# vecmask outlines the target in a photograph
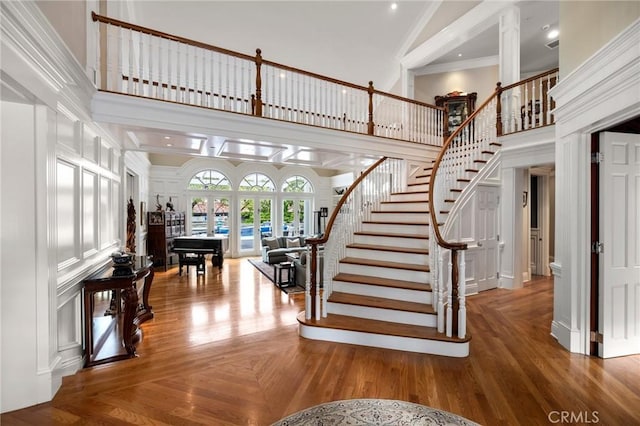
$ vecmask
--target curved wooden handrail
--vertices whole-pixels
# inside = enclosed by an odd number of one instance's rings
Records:
[[[309,238],[304,241],[312,245],[323,244],[327,242],[334,222],[341,209],[348,197],[364,178],[380,165],[383,162],[390,157],[383,157],[378,160],[359,176],[347,190],[340,199],[333,211],[325,228],[325,232],[322,238]]]
[[[217,52],[251,61],[255,61],[255,57],[201,42],[196,41],[186,38],[169,34],[123,21],[99,15],[92,11],[91,15],[94,22],[99,22],[109,24],[123,28],[132,30],[151,35],[177,42]]]
[[[509,86],[502,87],[503,92],[504,91],[520,86],[524,85],[530,82],[541,78],[547,75],[553,74],[558,72],[560,68],[557,68],[550,70],[521,81],[508,85]]]
[[[445,241],[440,232],[439,226],[436,215],[436,210],[434,204],[433,195],[435,187],[435,179],[437,171],[444,156],[450,145],[454,139],[468,124],[472,122],[479,113],[498,95],[500,86],[498,84],[498,87],[494,93],[485,101],[450,135],[444,143],[434,163],[429,182],[430,197],[429,198],[429,205],[431,221],[431,226],[433,227],[437,242],[441,247],[452,250],[467,250],[467,244],[463,243]]]

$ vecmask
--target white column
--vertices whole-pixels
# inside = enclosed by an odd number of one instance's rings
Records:
[[[500,287],[513,289],[522,287],[523,277],[523,255],[522,250],[524,237],[522,232],[523,226],[523,202],[524,169],[506,167],[501,170],[501,178],[502,182],[500,208],[501,221],[500,228]]]
[[[401,65],[401,96],[410,99],[414,99],[415,93],[415,74],[413,70],[408,69]]]
[[[520,9],[514,6],[506,9],[500,14],[499,21],[499,79],[503,87],[509,84],[514,83],[520,80]]]
[[[556,207],[555,269],[561,271],[554,274],[554,317],[552,323],[552,333],[560,344],[572,352],[587,353],[586,336],[588,332],[589,313],[584,311],[581,307],[588,307],[590,247],[590,194],[589,190],[590,174],[590,153],[589,134],[573,133],[557,141],[556,148]]]

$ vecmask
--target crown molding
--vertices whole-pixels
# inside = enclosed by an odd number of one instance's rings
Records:
[[[3,64],[3,69],[10,76],[25,87],[31,89],[43,101],[47,102],[55,110],[58,102],[63,102],[78,115],[82,115],[89,119],[88,108],[95,89],[85,73],[84,69],[48,21],[35,2],[12,1],[10,2],[0,2],[0,10],[2,17],[0,24]]]
[[[640,44],[640,19],[638,19],[560,81],[549,91],[557,106],[553,112],[556,118],[556,128],[560,137],[578,131],[593,132],[640,114],[640,91],[633,89],[640,87],[640,52],[637,48]]]

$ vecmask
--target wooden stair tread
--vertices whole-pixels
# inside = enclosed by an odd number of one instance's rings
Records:
[[[430,270],[429,265],[420,265],[408,263],[384,261],[378,260],[361,258],[351,257],[345,257],[339,261],[340,263],[360,265],[369,266],[389,268],[398,269],[409,270],[421,272],[429,272]]]
[[[385,251],[401,253],[421,254],[428,255],[428,249],[424,248],[415,248],[399,247],[380,245],[367,244],[357,243],[353,243],[346,246],[348,248],[366,249],[370,250]]]
[[[459,188],[453,188],[449,190],[452,192],[463,192],[463,189]]]
[[[400,233],[376,232],[359,231],[354,233],[354,235],[368,236],[385,237],[398,237],[402,238],[423,239],[429,239],[428,235],[404,234]]]
[[[381,204],[393,204],[412,203],[424,203],[429,201],[425,199],[426,200],[394,200],[382,201]]]
[[[463,340],[456,337],[448,337],[443,333],[438,333],[436,327],[430,327],[407,324],[393,323],[385,321],[366,319],[333,314],[319,320],[305,318],[305,312],[303,311],[298,314],[297,319],[299,323],[309,326],[344,330],[384,335],[441,341],[455,343],[467,343],[472,337],[468,334]]]
[[[358,274],[338,273],[333,279],[333,281],[339,281],[372,285],[383,287],[390,287],[400,289],[427,291],[432,291],[430,284],[411,281],[407,281],[362,275]]]
[[[496,153],[494,151],[484,150],[483,149],[482,154],[487,154],[492,155]]]
[[[410,222],[400,222],[380,221],[364,221],[361,223],[366,224],[380,224],[401,225],[424,225],[428,226],[429,222],[420,221]]]
[[[372,213],[387,214],[397,214],[401,213],[418,214],[427,214],[430,212],[427,210],[413,210],[393,211],[388,211],[374,210],[370,212]]]
[[[329,297],[328,301],[334,303],[338,303],[350,305],[360,306],[398,311],[425,314],[435,314],[435,312],[432,305],[428,303],[422,303],[398,300],[372,296],[346,293],[333,291]]]
[[[408,195],[425,194],[429,194],[429,191],[427,190],[420,190],[416,191],[412,191],[394,192],[390,194],[392,195]]]

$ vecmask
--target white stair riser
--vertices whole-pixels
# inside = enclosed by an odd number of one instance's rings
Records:
[[[430,273],[428,272],[410,270],[393,268],[355,264],[343,263],[339,263],[338,270],[343,273],[362,275],[373,277],[378,277],[403,281],[425,282],[426,283],[430,282]]]
[[[403,223],[421,221],[419,222],[429,221],[429,215],[426,211],[421,213],[407,212],[375,212],[371,213],[370,221],[383,221]]]
[[[415,253],[406,253],[380,250],[376,250],[356,248],[347,247],[346,252],[346,257],[352,257],[384,261],[406,263],[420,265],[429,265],[429,260],[428,255]]]
[[[387,233],[400,234],[423,235],[427,236],[429,232],[429,226],[425,224],[424,225],[416,224],[405,224],[383,223],[362,223],[362,232],[374,232]]]
[[[355,331],[334,329],[319,327],[308,326],[303,324],[299,324],[299,335],[304,338],[325,341],[359,345],[363,346],[383,348],[419,353],[430,354],[453,357],[467,357],[469,354],[469,342],[458,343],[434,340],[395,336],[383,335]]]
[[[371,244],[395,246],[410,248],[429,248],[429,239],[413,238],[409,238],[386,236],[358,235],[354,235],[354,243],[367,244]]]
[[[427,314],[386,309],[365,306],[361,306],[339,303],[327,302],[327,313],[369,319],[398,323],[433,327],[437,327],[437,318],[435,314]]]
[[[412,184],[407,186],[407,191],[411,192],[418,191],[427,191],[429,190],[429,186],[428,181],[424,181],[426,182],[412,182]]]
[[[414,201],[416,202],[393,203],[381,203],[380,208],[381,211],[388,212],[416,211],[425,212],[426,215],[429,210],[429,205],[427,201]]]
[[[401,289],[397,288],[340,281],[334,280],[332,284],[333,291],[351,294],[379,297],[390,299],[431,304],[433,300],[431,291],[421,290]]]
[[[420,192],[418,193],[399,193],[391,194],[389,201],[428,201],[429,193]]]

